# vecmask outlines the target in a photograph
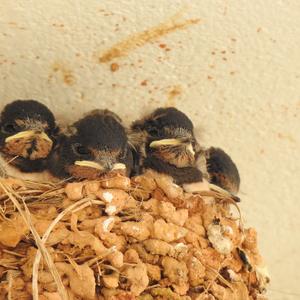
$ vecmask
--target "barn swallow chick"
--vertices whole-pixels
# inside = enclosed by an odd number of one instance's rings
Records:
[[[129,146],[125,129],[122,125],[118,116],[107,110],[94,110],[68,128],[69,132],[63,135],[49,160],[49,169],[52,174],[57,177],[62,178],[89,179],[94,179],[111,171],[114,171],[129,175],[132,167],[132,153]]]
[[[173,107],[167,108],[158,108],[152,113],[141,120],[134,122],[131,127],[130,140],[136,150],[139,157],[139,162],[141,170],[150,169],[172,176],[176,184],[181,184],[202,181],[202,173],[196,166],[196,160],[200,149],[193,132],[193,125],[190,119],[182,112]]]
[[[207,171],[209,178],[210,183],[214,184],[235,195],[239,192],[240,180],[239,172],[235,164],[228,154],[223,151],[223,150],[219,148],[211,147],[205,151],[206,165]]]
[[[15,175],[18,171],[30,173],[33,172],[42,172],[47,166],[47,159],[55,142],[55,136],[57,129],[54,116],[50,110],[44,105],[34,100],[17,100],[4,107],[0,117],[0,155],[2,167],[9,170],[8,175]],[[15,172],[11,172],[16,168]]]

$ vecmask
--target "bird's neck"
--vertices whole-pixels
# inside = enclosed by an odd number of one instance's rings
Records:
[[[152,169],[160,173],[166,174],[172,176],[177,184],[181,185],[182,184],[186,183],[190,183],[202,181],[203,176],[201,172],[198,168],[194,167],[187,167],[179,168],[164,161],[160,159],[153,155],[150,155],[144,159],[144,161],[143,165],[145,169]]]

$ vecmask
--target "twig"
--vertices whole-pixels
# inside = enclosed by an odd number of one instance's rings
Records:
[[[33,225],[30,213],[24,201],[23,203],[25,210],[24,212],[18,200],[14,197],[13,192],[9,191],[4,184],[0,180],[0,185],[3,190],[14,204],[30,230],[35,240],[39,250],[38,252],[42,254],[47,264],[55,282],[58,288],[58,292],[63,300],[68,300],[68,297],[60,276],[48,251],[45,246],[43,241],[42,241]],[[35,292],[33,289],[33,299],[38,300],[38,288]],[[34,277],[34,272],[33,275]]]

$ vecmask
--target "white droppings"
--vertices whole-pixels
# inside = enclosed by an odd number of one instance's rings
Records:
[[[255,268],[255,272],[260,285],[262,287],[266,288],[267,285],[270,281],[270,277],[269,272],[266,266],[256,266]]]
[[[104,233],[105,232],[109,232],[109,229],[108,229],[111,223],[114,222],[114,218],[112,217],[109,218],[104,221],[103,220],[103,225],[102,225]]]
[[[111,203],[113,199],[113,197],[112,193],[108,192],[104,192],[103,195],[104,200],[109,203]]]
[[[224,231],[229,234],[232,235],[233,234],[233,230],[231,226],[224,226]]]
[[[187,248],[187,244],[186,246],[185,244],[181,242],[181,243],[176,244],[174,247],[175,250],[178,251],[183,250]]]
[[[117,210],[116,206],[111,205],[107,207],[105,211],[108,215],[113,215]]]
[[[115,252],[117,251],[117,249],[115,245],[111,247],[110,250],[110,251]]]
[[[133,225],[132,228],[132,230],[137,231],[137,232],[141,230],[140,229],[138,226]]]
[[[195,257],[193,255],[192,260],[193,265],[194,264],[200,261]]]
[[[233,270],[229,269],[227,271],[229,275],[231,280],[236,282],[240,280],[240,276],[236,274]]]
[[[219,253],[224,254],[228,254],[232,251],[233,247],[233,245],[232,241],[228,238],[223,236],[222,231],[223,233],[221,225],[210,224],[208,227],[207,232],[209,241],[211,242],[213,246]]]
[[[202,197],[202,198],[204,202],[204,204],[209,205],[214,205],[215,203],[215,198],[213,197],[206,196]]]

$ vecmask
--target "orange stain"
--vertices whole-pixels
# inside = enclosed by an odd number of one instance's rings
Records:
[[[296,143],[296,141],[294,137],[289,134],[286,134],[279,132],[278,131],[277,136],[278,138],[282,140],[286,140],[292,143]]]
[[[67,85],[71,86],[75,84],[76,80],[71,69],[64,64],[60,62],[54,62],[52,66],[52,72],[57,73],[58,77]],[[53,78],[53,76],[51,73],[49,76],[49,79]]]
[[[116,63],[112,63],[110,67],[111,71],[114,72],[118,71],[119,69],[119,65]]]
[[[168,92],[168,96],[167,100],[165,104],[166,107],[175,106],[176,104],[176,98],[182,94],[182,89],[180,85],[174,85],[171,90]]]
[[[185,29],[189,26],[199,23],[200,19],[190,19],[179,22],[178,20],[180,13],[178,13],[165,22],[146,30],[139,33],[133,34],[121,41],[112,46],[112,47],[103,53],[99,58],[99,63],[106,63],[116,58],[127,56],[130,52],[142,47],[148,43],[154,42],[161,37],[176,31]]]

